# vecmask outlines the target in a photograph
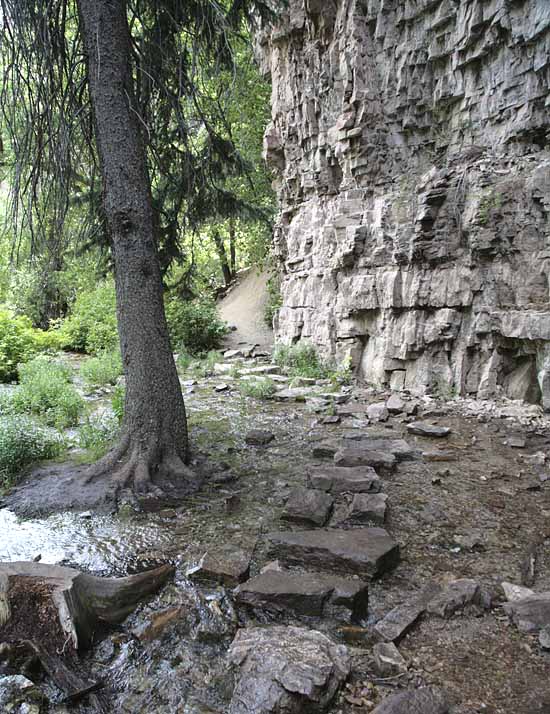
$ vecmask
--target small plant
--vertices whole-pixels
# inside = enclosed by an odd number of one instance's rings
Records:
[[[87,451],[87,456],[91,461],[98,460],[108,450],[117,437],[119,430],[119,421],[117,415],[99,415],[95,414],[88,417],[79,429],[78,440],[78,446]]]
[[[87,386],[93,388],[116,384],[117,379],[122,373],[122,361],[119,353],[115,351],[103,351],[98,356],[89,358],[81,367],[80,373]]]
[[[300,342],[294,345],[276,345],[273,354],[273,362],[286,369],[290,377],[301,377],[321,379],[330,377],[331,369],[321,361],[314,346],[307,342]]]
[[[266,400],[272,398],[277,389],[275,382],[269,378],[258,378],[258,379],[243,381],[239,386],[240,393],[244,396]]]
[[[183,350],[192,355],[196,355],[214,350],[220,347],[222,339],[228,331],[228,327],[219,317],[214,300],[205,299],[186,301],[174,297],[166,302],[166,314],[171,341],[174,348]]]
[[[190,371],[196,378],[205,378],[211,376],[214,372],[214,365],[222,360],[222,355],[216,351],[211,351],[209,352],[193,362],[190,367]]]
[[[60,330],[64,348],[91,354],[97,354],[106,350],[111,351],[115,349],[118,342],[116,311],[115,289],[112,281],[104,281],[91,291],[83,292],[78,296],[68,318],[62,324]]]
[[[72,371],[69,366],[61,362],[42,357],[37,357],[27,363],[19,366],[20,385],[13,390],[9,397],[9,411],[18,414],[27,413],[37,415],[47,424],[60,429],[76,425],[84,409],[84,401],[70,382]]]
[[[191,366],[194,360],[193,356],[188,353],[183,347],[178,354],[177,361],[177,365],[178,369],[184,372],[188,370]]]
[[[113,392],[111,403],[112,409],[114,414],[118,421],[119,425],[123,423],[122,422],[124,417],[125,403],[125,386],[122,384],[117,384]]]
[[[57,457],[64,451],[65,445],[63,439],[56,431],[44,427],[28,416],[18,415],[0,416],[0,488],[6,488],[11,486],[24,469],[34,462]]]
[[[33,328],[29,318],[22,316],[16,317],[6,310],[0,308],[0,382],[8,382],[16,379],[18,373],[17,366],[29,360],[37,353],[59,348],[59,341],[56,331],[46,332]]]

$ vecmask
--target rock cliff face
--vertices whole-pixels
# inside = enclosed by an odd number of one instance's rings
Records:
[[[279,12],[275,26],[258,34],[258,55],[273,83],[272,120],[265,137],[266,157],[275,170],[281,209],[276,235],[276,250],[282,266],[284,303],[276,326],[281,341],[308,339],[340,359],[349,352],[365,380],[394,388],[489,397],[504,394],[550,405],[550,2],[546,0],[292,0]]]

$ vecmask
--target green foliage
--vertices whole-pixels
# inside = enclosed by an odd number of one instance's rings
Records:
[[[111,446],[118,436],[120,424],[116,415],[97,414],[89,416],[81,426],[78,435],[78,443],[79,447],[87,452],[87,457],[92,461],[98,460]]]
[[[7,416],[0,416],[0,486],[5,488],[11,485],[17,476],[28,466],[34,462],[59,456],[64,451],[64,442],[60,435],[52,429],[46,428],[27,416],[19,415],[11,415]]]
[[[24,316],[13,316],[8,310],[0,309],[0,382],[8,382],[17,378],[17,369],[18,365],[27,361],[40,352],[58,349],[60,344],[59,337],[55,332],[46,332],[33,328],[30,320]]]
[[[204,353],[216,349],[220,346],[222,339],[228,330],[227,326],[219,317],[214,301],[205,299],[190,301],[184,301],[176,298],[172,298],[166,302],[166,313],[171,341],[173,346],[193,355]]]
[[[63,322],[60,330],[65,348],[90,354],[97,354],[106,350],[114,350],[118,343],[115,290],[113,282],[106,280],[90,291],[83,292],[78,295],[68,318]]]
[[[310,343],[304,341],[291,345],[276,344],[273,354],[273,362],[284,368],[291,378],[300,377],[319,379],[329,379],[336,383],[350,383],[352,375],[350,359],[338,366],[334,362],[322,360],[319,356],[314,346]]]
[[[123,420],[124,416],[125,404],[125,386],[122,384],[117,384],[113,392],[111,403],[114,415],[117,419],[119,424],[121,424]]]
[[[118,378],[122,373],[122,363],[120,353],[115,351],[104,351],[96,356],[90,358],[84,362],[80,370],[80,373],[86,385],[92,388],[116,384]]]
[[[252,397],[258,399],[269,399],[273,396],[277,389],[275,382],[269,378],[260,378],[256,379],[243,381],[239,384],[239,391],[243,396]]]
[[[70,382],[72,371],[68,365],[40,356],[19,367],[20,385],[9,395],[8,410],[15,414],[21,414],[25,413],[37,415],[47,424],[59,428],[64,428],[76,425],[84,409],[84,401]]]
[[[214,365],[223,359],[220,352],[213,350],[204,355],[202,355],[193,361],[187,370],[194,378],[206,378],[214,374]]]

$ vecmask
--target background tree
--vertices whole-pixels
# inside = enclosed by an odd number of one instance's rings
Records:
[[[8,110],[5,115],[20,169],[15,185],[15,218],[21,206],[33,236],[44,239],[44,231],[36,231],[36,219],[51,221],[61,230],[68,214],[68,197],[81,174],[72,146],[75,141],[88,158],[91,178],[88,204],[102,217],[97,205],[95,146],[102,178],[104,219],[98,234],[109,240],[114,258],[119,334],[127,385],[125,417],[120,444],[90,471],[89,477],[109,473],[121,486],[131,482],[139,489],[149,489],[155,476],[176,480],[192,476],[185,465],[188,455],[185,410],[167,333],[163,304],[162,273],[177,250],[177,234],[173,224],[183,216],[188,225],[197,224],[207,216],[245,204],[217,182],[245,169],[232,141],[219,133],[201,104],[201,79],[196,69],[198,56],[203,69],[213,62],[227,66],[232,62],[230,34],[238,31],[250,6],[241,0],[225,4],[207,0],[191,2],[134,0],[128,7],[123,0],[78,0],[78,20],[72,0],[53,0],[46,5],[32,0],[2,0],[4,38],[9,41],[5,62],[2,109],[14,101],[24,107],[24,141],[19,140],[21,119]],[[46,218],[39,201],[46,194],[51,214]],[[176,156],[180,182],[167,168]],[[29,158],[38,151],[43,151],[36,167]],[[158,191],[158,200],[152,199],[151,180]],[[268,12],[261,3],[254,3],[257,11]]]

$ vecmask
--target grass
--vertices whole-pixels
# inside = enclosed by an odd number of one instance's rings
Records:
[[[0,488],[4,489],[13,485],[17,477],[31,464],[38,461],[54,458],[61,455],[65,449],[65,442],[59,433],[52,429],[45,427],[27,415],[5,415],[0,417]]]
[[[107,386],[116,384],[118,378],[122,373],[122,362],[119,352],[114,352],[104,351],[97,356],[86,360],[81,367],[80,372],[81,376],[88,387],[94,388]]]
[[[315,379],[328,379],[336,384],[349,383],[351,379],[351,364],[347,361],[339,366],[331,361],[322,360],[319,356],[315,346],[308,342],[303,341],[292,345],[277,344],[273,353],[273,362],[285,370],[291,379],[299,377]]]
[[[95,461],[102,457],[109,449],[115,441],[119,434],[119,421],[116,415],[95,414],[88,417],[79,429],[78,436],[78,446],[86,452],[85,457],[85,461]]]
[[[59,429],[75,426],[84,410],[85,402],[70,381],[73,373],[70,366],[62,362],[43,357],[38,357],[19,367],[20,384],[2,400],[1,412],[15,414],[30,414],[40,418],[46,425],[55,427]]]
[[[241,395],[258,399],[266,400],[272,398],[277,389],[275,382],[269,378],[259,378],[257,379],[242,381],[239,385],[239,390]]]
[[[205,378],[214,375],[214,364],[224,361],[221,353],[214,350],[195,357],[192,356],[184,350],[179,353],[177,361],[177,366],[182,373],[188,374],[194,378]]]

